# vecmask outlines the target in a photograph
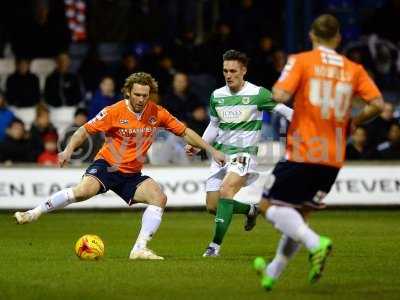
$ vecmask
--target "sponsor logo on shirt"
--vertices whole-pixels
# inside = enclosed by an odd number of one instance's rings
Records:
[[[157,121],[155,117],[153,116],[151,116],[148,121],[150,125],[154,126],[155,125]]]
[[[242,97],[242,103],[245,104],[249,104],[250,102],[250,97]]]

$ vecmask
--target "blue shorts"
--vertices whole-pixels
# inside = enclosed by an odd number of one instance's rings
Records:
[[[334,167],[307,163],[300,163],[289,161],[282,161],[277,163],[272,173],[272,184],[264,190],[263,197],[268,199],[272,204],[292,206],[298,208],[303,206],[307,206],[318,209],[324,208],[326,206],[322,201],[329,192],[337,177],[339,169]]]
[[[110,190],[114,191],[118,195],[129,205],[133,205],[134,201],[133,197],[139,184],[151,177],[140,174],[142,172],[134,173],[123,173],[118,171],[110,170],[111,166],[103,159],[99,159],[94,161],[86,170],[84,176],[91,176],[96,178],[101,184],[101,188],[98,194],[104,193]]]

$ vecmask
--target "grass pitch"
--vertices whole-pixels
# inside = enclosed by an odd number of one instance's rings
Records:
[[[400,260],[399,249],[400,225],[400,210],[339,210],[318,213],[313,216],[311,223],[316,230],[331,237],[334,243],[333,255],[328,261],[324,276],[318,284],[311,286],[307,283],[308,264],[306,251],[302,250],[295,258],[284,273],[273,291],[268,293],[261,289],[251,266],[253,258],[259,255],[273,258],[279,236],[270,225],[259,217],[257,227],[251,232],[243,232],[243,216],[235,216],[222,249],[221,257],[206,259],[201,256],[212,235],[213,217],[203,212],[166,212],[159,231],[149,246],[159,254],[166,257],[166,261],[129,261],[127,257],[138,232],[141,212],[68,212],[54,213],[43,217],[36,223],[20,226],[15,225],[11,213],[0,213],[0,299],[197,299],[400,299]],[[104,259],[96,262],[80,261],[75,255],[73,249],[75,241],[84,233],[96,233],[104,240],[106,252]]]

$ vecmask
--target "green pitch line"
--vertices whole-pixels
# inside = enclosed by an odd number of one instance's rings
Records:
[[[310,224],[319,232],[332,237],[335,247],[320,283],[309,285],[307,278],[309,269],[306,251],[301,250],[269,294],[262,289],[251,265],[256,256],[273,257],[279,237],[270,224],[260,218],[253,232],[243,232],[243,218],[235,216],[223,246],[220,258],[206,259],[201,256],[212,235],[213,217],[203,212],[167,212],[159,231],[150,245],[157,253],[165,257],[166,261],[131,261],[127,259],[132,243],[138,234],[141,212],[78,212],[57,213],[45,216],[36,223],[20,226],[14,224],[10,213],[0,213],[0,299],[187,299],[389,299],[400,299],[400,257],[399,252],[400,222],[400,210],[385,211],[379,210],[346,211],[342,210],[317,213]],[[86,233],[97,233],[105,242],[105,258],[98,262],[82,262],[75,257],[73,247],[76,239]]]

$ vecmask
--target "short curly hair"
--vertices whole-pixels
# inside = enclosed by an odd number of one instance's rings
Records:
[[[127,77],[123,86],[122,90],[121,90],[124,96],[128,96],[130,93],[134,84],[146,85],[150,87],[150,94],[157,94],[158,92],[158,84],[156,80],[148,73],[142,72],[132,73],[129,77]]]

